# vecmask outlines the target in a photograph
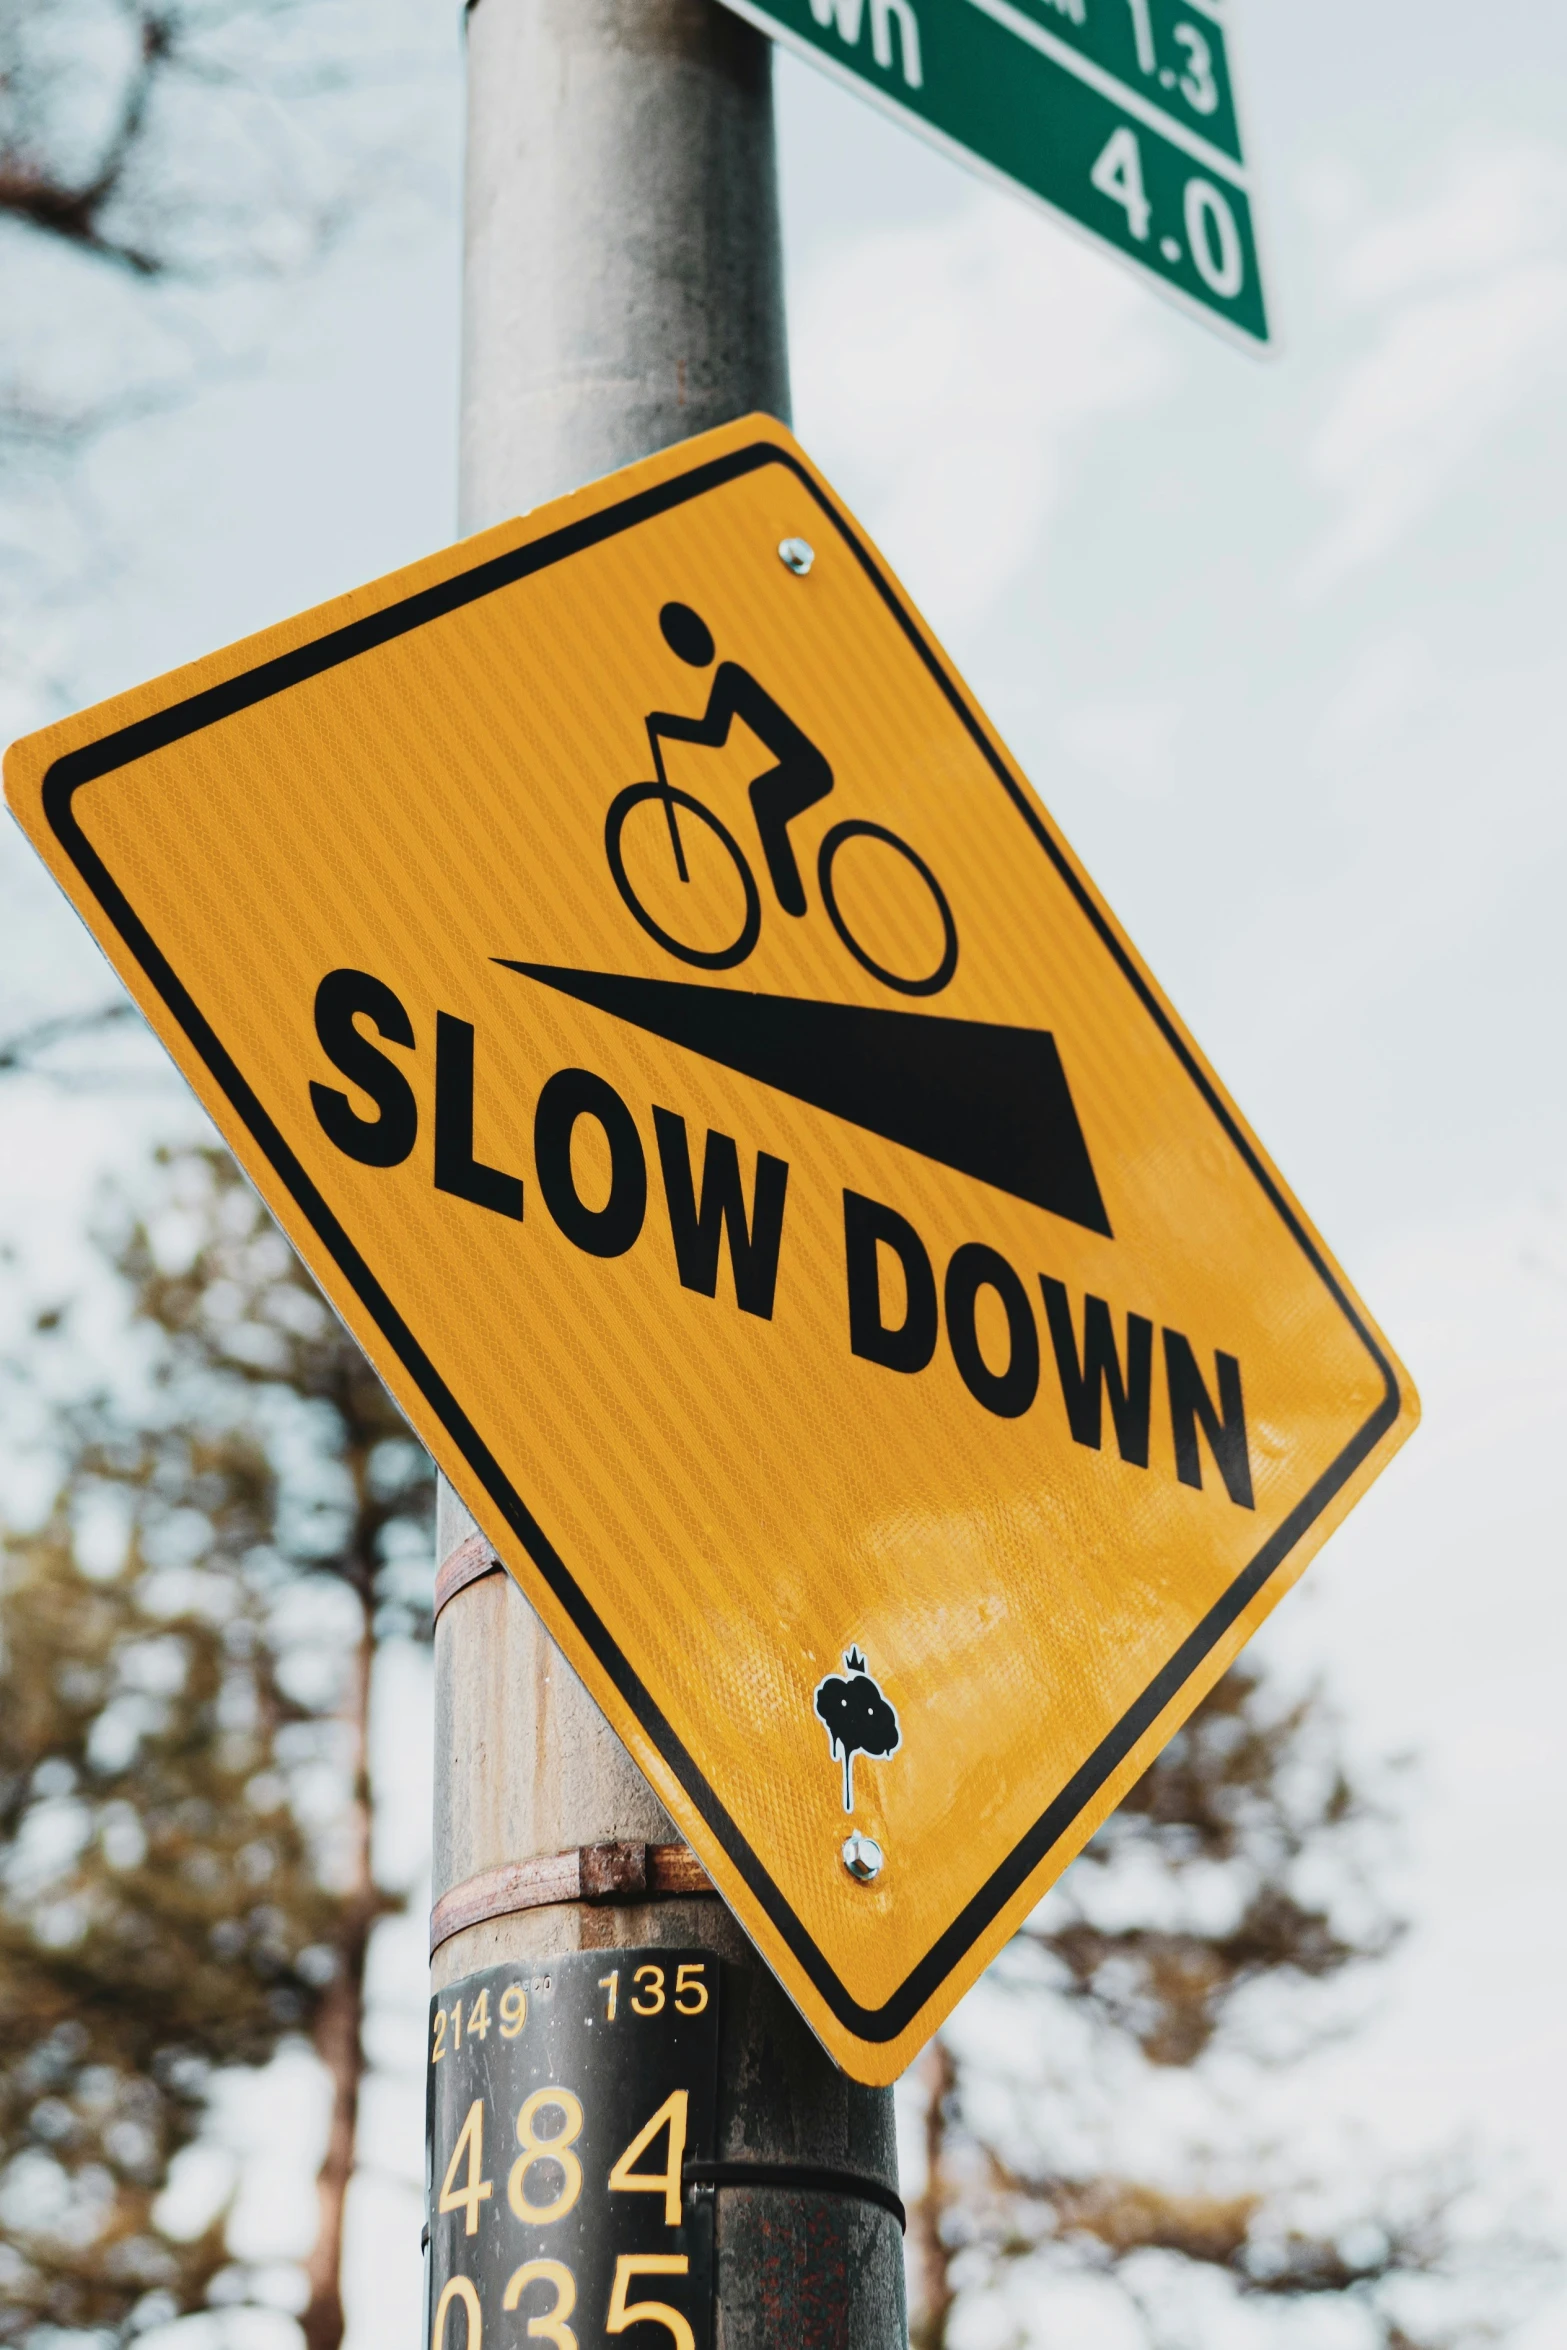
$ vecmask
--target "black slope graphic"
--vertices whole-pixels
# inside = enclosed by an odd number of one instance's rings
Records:
[[[1111,1228],[1053,1036],[1047,1032],[894,1010],[834,1004],[681,982],[645,979],[494,958],[506,967],[904,1147],[1107,1237]]]

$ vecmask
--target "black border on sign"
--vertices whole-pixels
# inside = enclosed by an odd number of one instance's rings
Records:
[[[763,439],[696,467],[264,663],[60,758],[47,771],[41,795],[50,827],[74,866],[347,1282],[839,2024],[870,2045],[899,2037],[1277,1570],[1397,1419],[1402,1395],[1391,1363],[1049,832],[1040,808],[1008,771],[937,653],[846,518],[790,451]],[[1384,1379],[1384,1400],[881,2008],[861,2006],[839,1980],[599,1618],[182,982],[87,839],[72,810],[75,793],[84,785],[343,663],[769,464],[783,465],[802,486],[849,547],[906,638]]]

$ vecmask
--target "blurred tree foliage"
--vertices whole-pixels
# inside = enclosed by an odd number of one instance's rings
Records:
[[[132,1410],[109,1383],[62,1415],[58,1493],[43,1525],[5,1538],[0,1625],[0,2341],[78,2327],[122,2337],[230,2291],[221,2210],[193,2241],[160,2226],[158,2200],[175,2157],[201,2133],[208,2087],[221,2067],[262,2064],[289,2034],[308,2034],[332,2077],[333,2097],[304,2327],[309,2350],[332,2350],[343,2332],[338,2273],[364,2056],[361,2022],[370,1934],[398,1903],[374,1878],[367,1730],[377,1644],[428,1633],[430,1469],[398,1413],[225,1152],[190,1150],[164,1160],[156,1210],[121,1232],[110,1253],[127,1304]],[[46,1315],[38,1344],[69,1342],[69,1327]]]
[[[176,2157],[201,2136],[214,2077],[308,2034],[334,2091],[304,2321],[308,2350],[334,2350],[343,2330],[338,2278],[362,2073],[365,1966],[374,1925],[398,1905],[372,1869],[367,1722],[377,1644],[428,1632],[430,1472],[400,1417],[225,1154],[190,1150],[162,1161],[159,1200],[110,1247],[126,1307],[125,1372],[61,1414],[58,1493],[42,1522],[0,1551],[0,2340],[88,2328],[126,2341],[152,2322],[241,2294],[218,2210],[195,2236],[174,2231],[160,2201]],[[1313,2003],[1393,1949],[1400,1930],[1376,1894],[1377,1807],[1344,1766],[1332,1711],[1318,1695],[1284,1705],[1246,1664],[1232,1670],[1141,1780],[923,2061],[927,2178],[911,2214],[918,2350],[953,2350],[1016,2280],[1028,2314],[1015,2339],[1079,2339],[1082,2311],[1052,2336],[1051,2293],[1075,2282],[1115,2294],[1147,2350],[1206,2350],[1241,2311],[1347,2317],[1332,2340],[1406,2350],[1491,2338],[1542,2256],[1536,2244],[1466,2232],[1463,2176],[1315,2180],[1281,2168],[1275,2150],[1143,2143],[1148,2083],[1198,2081],[1216,2056],[1277,2065],[1345,2018]],[[69,1319],[44,1316],[38,1346],[72,1345]]]
[[[988,2035],[964,2033],[961,2013],[922,2059],[926,2182],[911,2214],[915,2350],[949,2350],[964,2337],[963,2316],[1016,2280],[1045,2311],[1064,2286],[1077,2292],[1067,2334],[1183,2350],[1214,2340],[1268,2340],[1267,2317],[1328,2324],[1319,2338],[1379,2350],[1430,2350],[1496,2339],[1549,2262],[1548,2247],[1519,2228],[1472,2224],[1473,2182],[1462,2169],[1312,2179],[1264,2145],[1215,2150],[1213,2122],[1234,2141],[1234,2113],[1208,2112],[1196,2147],[1159,2115],[1158,2086],[1179,2074],[1197,2090],[1206,2058],[1240,2059],[1265,2070],[1299,2057],[1348,2018],[1312,1995],[1389,1955],[1402,1931],[1375,1893],[1374,1856],[1385,1815],[1345,1766],[1335,1717],[1320,1691],[1284,1705],[1249,1662],[1233,1666],[1112,1815],[985,1980],[976,2007],[990,2010]],[[1248,2309],[1264,2330],[1237,2334],[1235,2320]],[[1124,2159],[1141,2134],[1147,2159]]]

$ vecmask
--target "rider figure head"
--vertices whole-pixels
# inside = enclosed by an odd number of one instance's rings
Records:
[[[678,600],[664,604],[660,614],[660,626],[667,644],[680,659],[694,667],[707,667],[715,657],[714,639],[706,624],[692,608]]]

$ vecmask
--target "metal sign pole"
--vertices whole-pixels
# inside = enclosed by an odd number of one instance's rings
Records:
[[[665,1995],[657,1952],[712,1952],[722,1962],[714,2144],[683,2164],[684,2217],[707,2200],[717,2303],[713,2350],[829,2346],[892,2350],[906,2339],[891,2092],[858,2086],[834,2067],[698,1869],[652,1790],[442,1478],[438,1522],[432,2051],[452,2054],[481,2013],[495,2103],[506,2101],[504,2000],[520,2053],[529,2035],[516,2019],[555,2000],[564,2032],[566,1985],[589,1984],[600,2039],[589,2048],[577,1998],[581,2079],[552,2039],[544,2084],[570,2091],[564,2106],[536,2088],[480,2142],[455,2065],[436,2077],[431,2220],[456,2242],[435,2307],[437,2350],[473,2349],[497,2327],[550,2332],[572,2292],[581,2340],[635,2326],[635,2341],[707,2344],[708,2313],[658,2277],[657,2252],[589,2276],[561,2257],[572,2217],[541,2221],[579,2180],[580,2221],[597,2194],[592,2085],[610,2027],[631,2013],[614,1954],[647,1960],[640,2014]],[[789,403],[768,41],[709,0],[470,0],[461,514],[468,533],[728,419],[759,409],[787,419]],[[668,2088],[668,2045],[613,2040],[621,2070],[648,2062],[649,2117]],[[641,2189],[676,2157],[673,2122],[629,2171],[625,2149],[608,2186]],[[659,2217],[646,2191],[603,2202],[610,2219]],[[701,1970],[688,1964],[683,2014],[697,2008]],[[583,1951],[605,1953],[596,1968],[548,1963]]]

